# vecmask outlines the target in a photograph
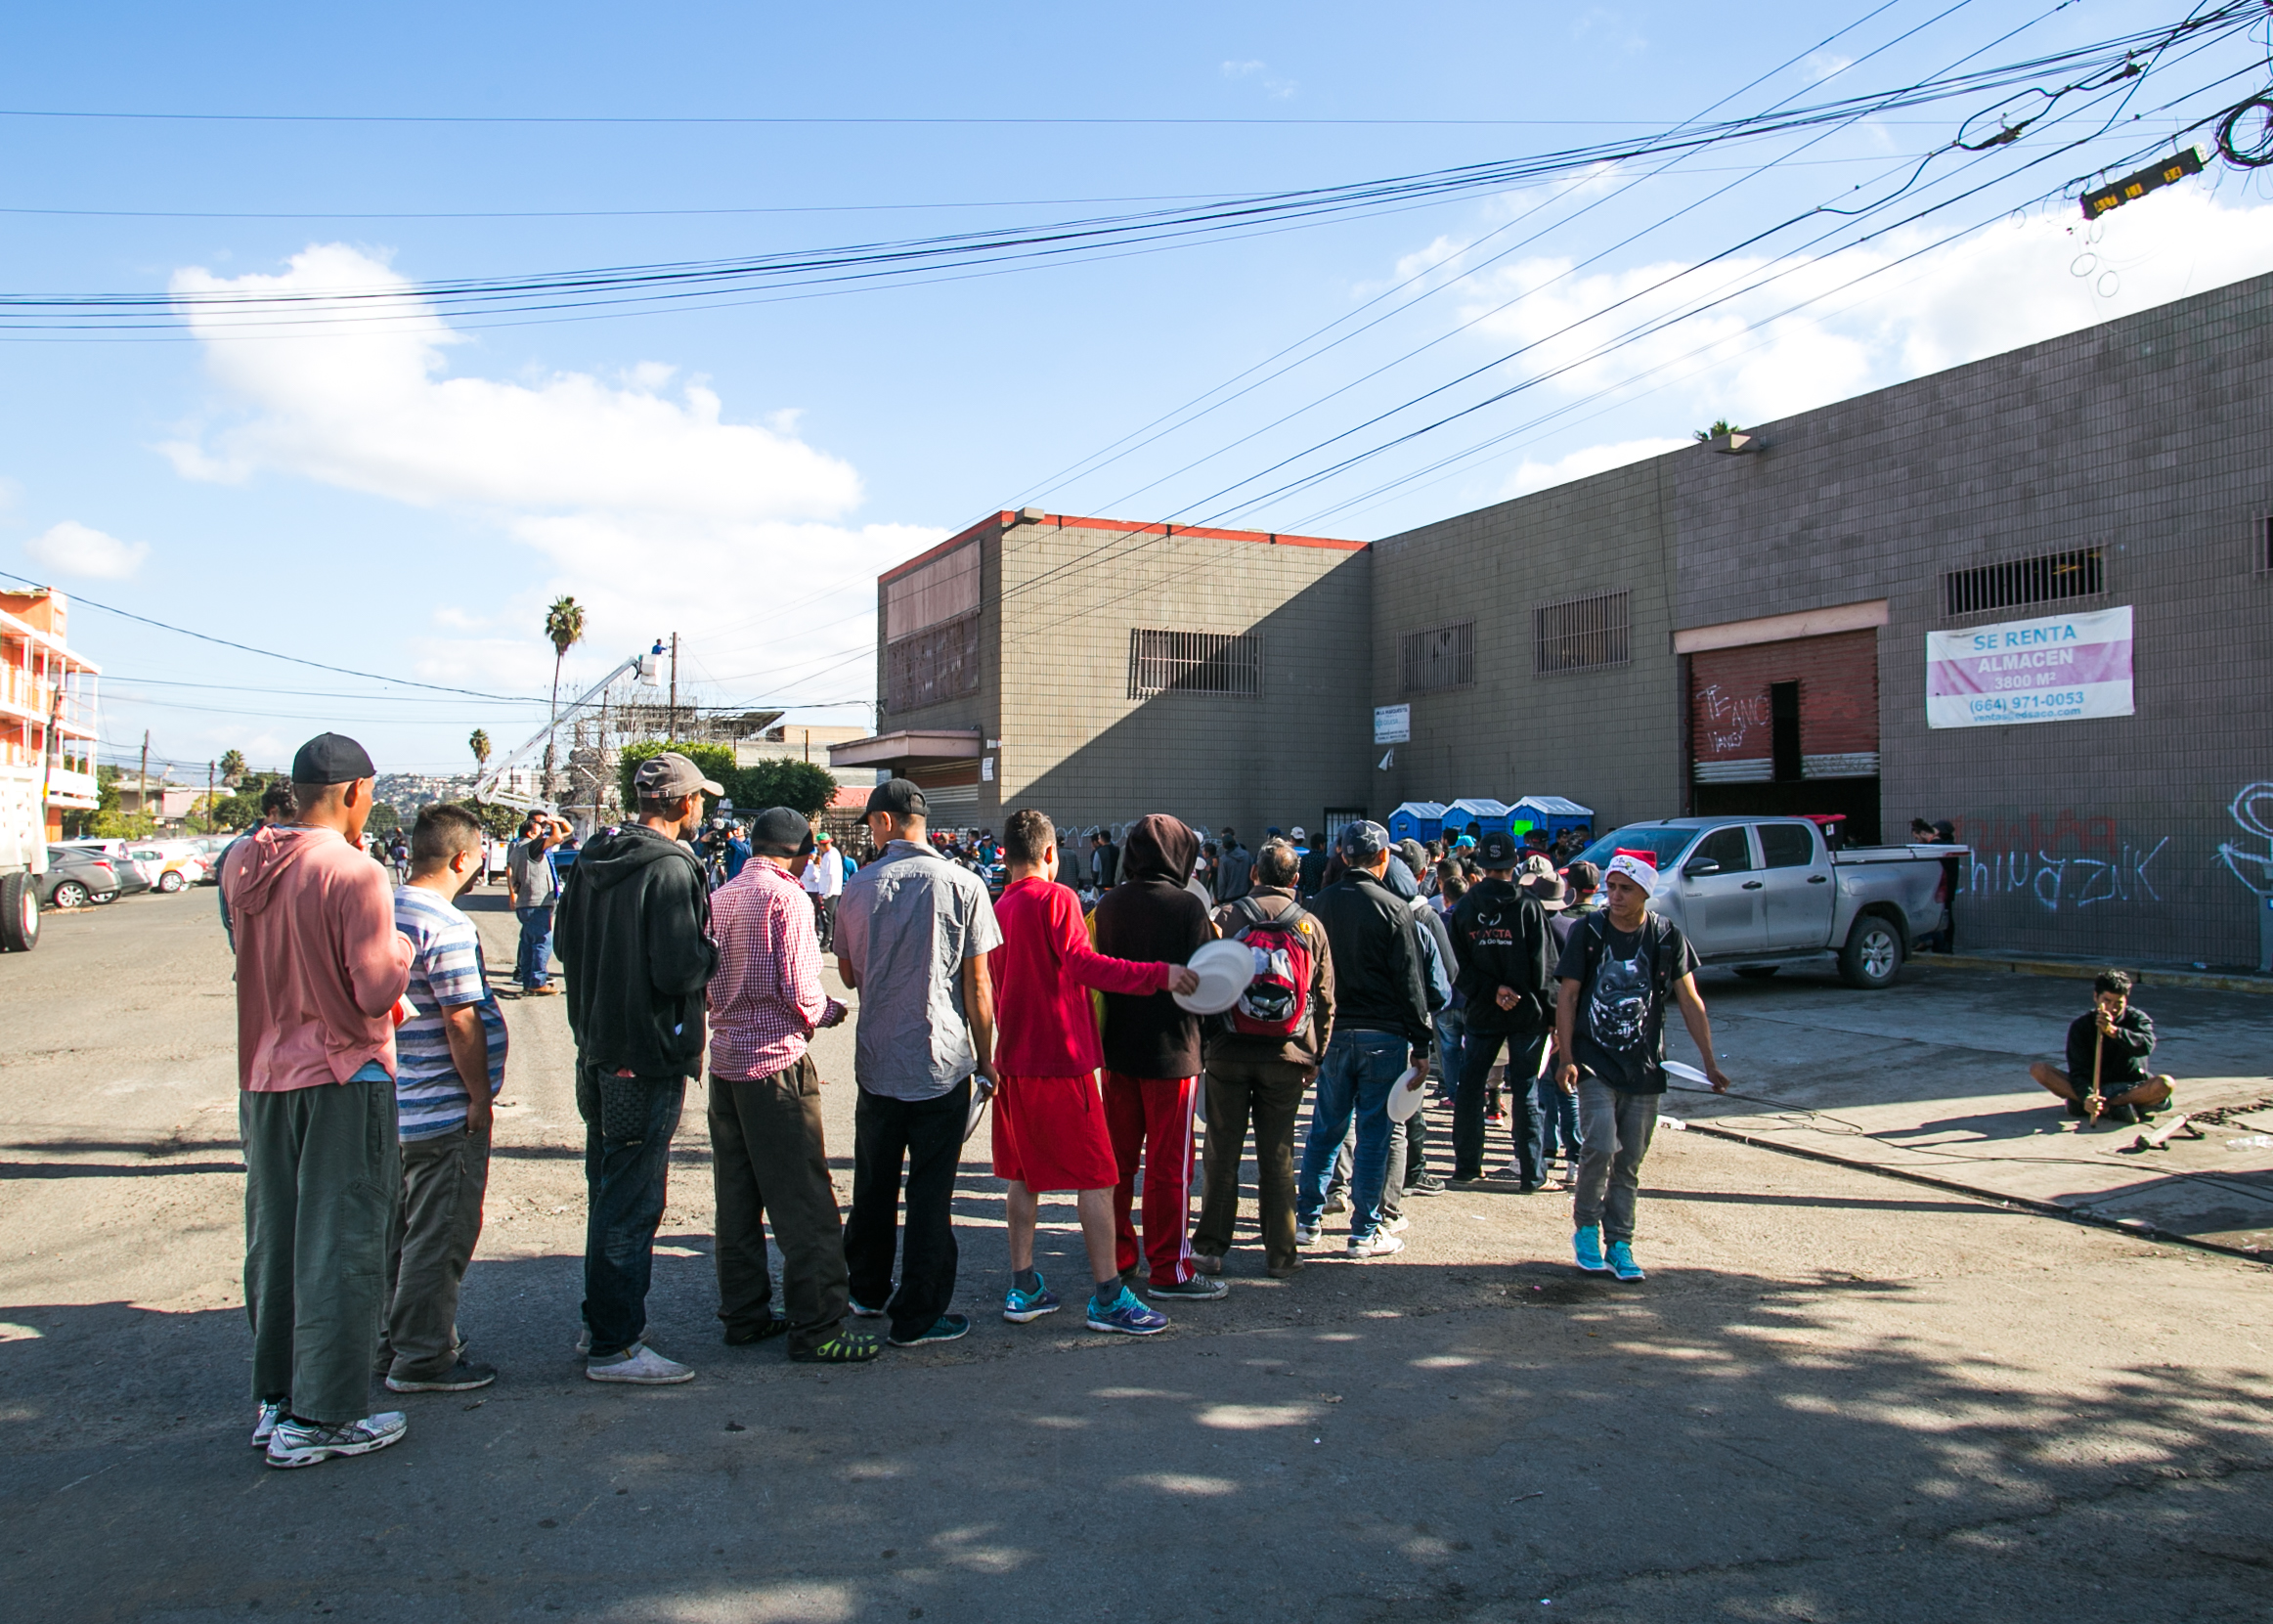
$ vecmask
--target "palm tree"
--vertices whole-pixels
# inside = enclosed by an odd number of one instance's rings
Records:
[[[553,727],[557,726],[557,697],[562,662],[568,649],[583,639],[586,612],[572,596],[564,596],[549,605],[545,622],[545,634],[555,649],[555,670],[552,683],[550,717]],[[552,799],[555,741],[553,732],[548,728],[545,756],[544,790],[546,800]]]
[[[232,749],[223,753],[219,762],[219,773],[223,782],[234,788],[242,780],[246,768],[245,759],[240,750]]]
[[[468,738],[468,746],[477,763],[477,777],[486,770],[486,764],[492,753],[492,745],[486,730],[476,727]]]

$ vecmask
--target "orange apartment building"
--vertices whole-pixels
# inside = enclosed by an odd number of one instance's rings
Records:
[[[67,642],[68,598],[50,588],[0,592],[0,846],[19,829],[27,834],[45,822],[45,840],[61,839],[64,812],[95,810],[99,798],[96,774],[98,667],[70,649]],[[44,819],[40,816],[44,778]]]

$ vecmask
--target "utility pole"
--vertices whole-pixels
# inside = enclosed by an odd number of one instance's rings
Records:
[[[139,779],[139,795],[138,813],[148,815],[148,765],[150,746],[150,732],[146,729],[142,746]]]
[[[678,682],[678,635],[675,632],[671,638],[671,663],[669,712],[667,737],[675,740],[677,735],[676,701]]]
[[[215,806],[215,790],[217,764],[209,760],[208,768],[208,793],[205,805],[205,819],[209,828],[212,822]]]

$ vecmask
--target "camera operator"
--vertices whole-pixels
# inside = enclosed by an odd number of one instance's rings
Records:
[[[751,851],[738,820],[734,820],[731,801],[721,801],[717,812],[694,843],[696,854],[706,872],[710,889],[714,891],[737,876],[750,856]]]

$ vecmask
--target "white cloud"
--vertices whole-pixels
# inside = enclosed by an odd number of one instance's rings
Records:
[[[66,520],[24,542],[22,550],[33,562],[56,574],[105,580],[122,580],[135,575],[151,551],[147,543],[123,541],[80,523]]]
[[[843,523],[862,500],[855,469],[798,438],[795,408],[768,411],[760,421],[730,420],[717,389],[664,362],[642,361],[607,377],[568,371],[512,382],[452,372],[450,351],[469,341],[408,291],[410,281],[381,260],[341,244],[319,244],[295,256],[282,275],[222,278],[197,268],[176,274],[178,293],[274,293],[351,288],[395,291],[397,313],[383,322],[267,327],[253,339],[211,305],[184,307],[227,402],[211,420],[161,449],[185,478],[232,484],[278,472],[482,520],[535,550],[543,568],[484,583],[468,603],[421,617],[435,630],[408,650],[423,679],[542,688],[551,679],[551,650],[535,635],[550,597],[569,592],[588,607],[588,643],[571,654],[564,685],[597,676],[661,633],[678,632],[722,679],[727,665],[779,672],[783,689],[811,678],[834,697],[868,693],[873,678],[865,668],[813,676],[814,669],[872,641],[872,618],[832,625],[872,592],[875,572],[940,538],[939,529]],[[838,594],[800,611],[796,601],[832,589]],[[734,684],[735,697],[782,697]],[[750,644],[763,644],[765,660],[740,658]]]
[[[1220,71],[1224,77],[1234,79],[1255,78],[1270,98],[1277,100],[1290,100],[1296,93],[1298,87],[1295,81],[1271,73],[1267,63],[1257,60],[1222,62]]]
[[[2205,191],[2171,191],[2106,217],[2097,242],[2083,222],[2039,217],[1988,229],[1947,246],[1927,248],[1929,234],[1897,235],[1845,255],[1805,262],[1768,284],[1768,260],[1723,261],[1693,272],[1683,260],[1575,275],[1569,260],[1533,257],[1497,266],[1463,288],[1463,321],[1480,317],[1470,336],[1493,349],[1524,351],[1505,369],[1505,382],[1543,377],[1531,394],[1542,404],[1605,391],[1649,405],[1620,412],[1629,424],[1668,431],[1725,418],[1747,424],[1782,417],[2094,325],[2273,269],[2273,206],[2228,206]],[[1608,349],[1626,330],[1675,316],[1727,290],[1730,300]]]
[[[1506,482],[1498,497],[1501,501],[1588,476],[1675,450],[1692,442],[1671,438],[1650,438],[1584,447],[1546,463],[1526,458]]]

